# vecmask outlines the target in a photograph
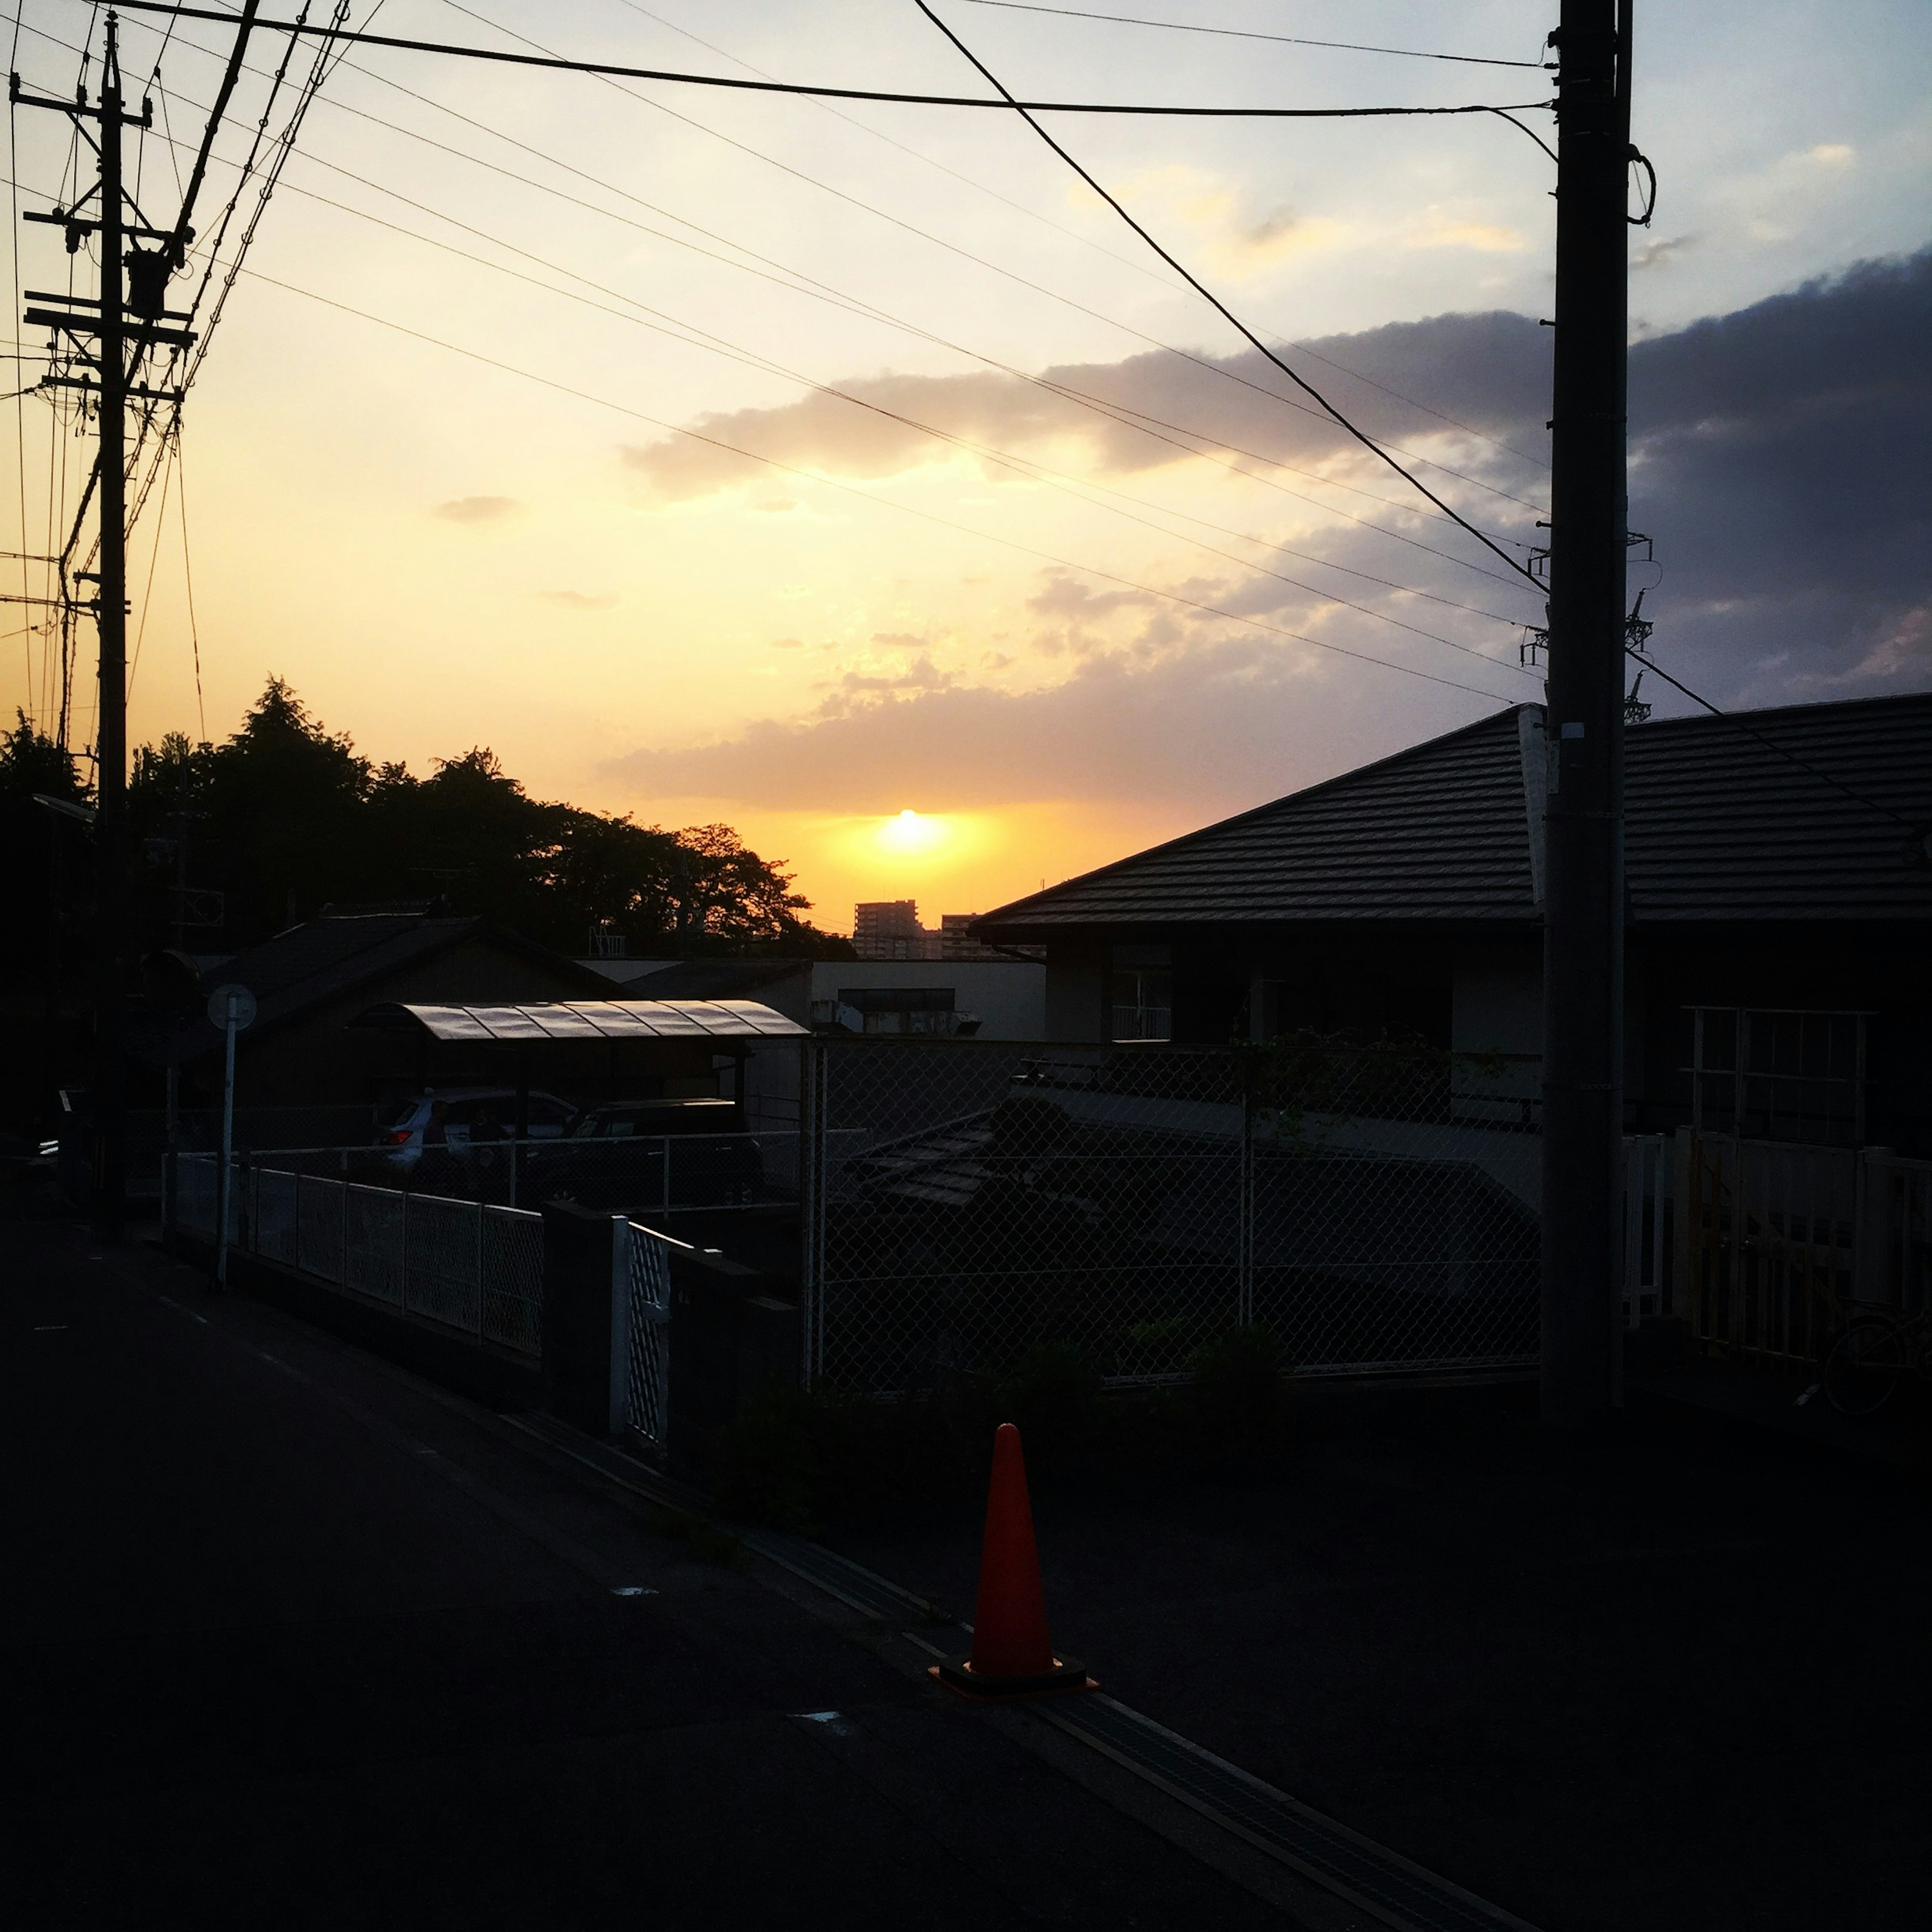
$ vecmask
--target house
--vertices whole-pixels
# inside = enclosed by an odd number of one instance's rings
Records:
[[[697,958],[657,965],[642,976],[628,971],[636,962],[607,962],[608,980],[623,986],[631,996],[656,999],[752,998],[820,1033],[1035,1041],[1045,1038],[1045,965],[981,947],[982,956],[968,958],[822,960]]]
[[[1932,693],[1644,722],[1627,733],[1627,1124],[1633,1131],[1665,1132],[1690,1122],[1759,1137],[1932,1149]],[[987,914],[974,929],[991,941],[1046,946],[1046,1034],[1067,1042],[1152,1039],[1211,1043],[1297,1032],[1410,1036],[1446,1049],[1522,1057],[1524,1105],[1531,1105],[1541,1045],[1542,816],[1550,769],[1540,706],[1520,706]]]
[[[515,1003],[610,998],[610,982],[534,942],[477,916],[442,916],[424,910],[325,911],[232,957],[204,961],[178,1022],[153,1012],[142,1016],[136,1039],[136,1056],[158,1074],[172,1060],[181,1071],[181,1104],[190,1108],[220,1103],[224,1038],[202,1010],[208,992],[236,982],[255,994],[259,1014],[236,1042],[236,1106],[245,1108],[364,1106],[419,1082],[420,1070],[392,1035],[352,1028],[352,1022],[378,1003]]]

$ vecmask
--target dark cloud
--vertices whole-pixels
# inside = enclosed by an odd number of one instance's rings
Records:
[[[1759,704],[1909,687],[1932,678],[1927,618],[1932,605],[1932,383],[1925,346],[1932,340],[1932,250],[1904,260],[1875,263],[1635,346],[1630,357],[1631,524],[1656,538],[1660,580],[1646,600],[1660,661],[1722,703]]]
[[[1661,663],[1722,704],[1739,706],[1913,688],[1932,682],[1932,251],[1853,271],[1634,346],[1630,357],[1631,524],[1654,538],[1660,569],[1634,567]],[[1070,669],[1052,688],[1016,694],[969,685],[924,661],[898,677],[847,682],[803,722],[764,721],[722,744],[634,754],[614,768],[645,792],[863,811],[892,809],[916,792],[932,808],[1050,797],[1166,797],[1212,810],[1273,795],[1478,714],[1487,702],[1325,656],[1136,590],[1050,570],[1034,581],[1031,648]],[[1226,613],[1525,698],[1509,628],[1538,614],[1524,590],[1359,526],[1336,526],[1268,561],[1166,588]],[[1454,460],[1527,494],[1547,480],[1529,459],[1547,447],[1550,336],[1531,316],[1448,316],[1316,344],[1303,366],[1373,430],[1411,441],[1431,433],[1430,421],[1386,391],[1424,397],[1444,415],[1526,453],[1520,459],[1466,437]],[[1076,371],[1083,387],[1226,437],[1226,445],[1306,458],[1336,453],[1335,434],[1165,355]],[[991,441],[1060,433],[1074,418],[1009,378],[893,379],[908,408],[958,407]],[[829,466],[864,445],[878,463],[905,462],[915,445],[826,414],[823,400],[793,411],[746,412],[742,434],[837,432],[808,459]],[[1101,468],[1128,469],[1166,459],[1144,440],[1106,424],[1082,430]],[[1442,550],[1481,556],[1440,520],[1376,510],[1376,520]],[[1502,662],[1479,664],[1436,640],[1487,652]],[[1260,379],[1257,358],[1226,365]]]
[[[857,480],[878,480],[932,464],[963,460],[956,437],[988,448],[1040,458],[1049,446],[1078,443],[1072,460],[1093,474],[1130,475],[1184,460],[1198,446],[1224,457],[1252,453],[1300,467],[1349,452],[1350,440],[1257,352],[1196,360],[1160,350],[1116,363],[1064,365],[1045,370],[1036,382],[990,370],[947,377],[888,376],[844,382],[841,394],[811,394],[790,404],[703,416],[693,427],[711,442],[679,436],[624,450],[625,460],[664,500],[678,500],[757,484],[766,476],[761,465],[717,444],[786,464]],[[1372,433],[1400,441],[1448,430],[1447,418],[1520,440],[1546,416],[1548,341],[1530,318],[1495,314],[1442,316],[1308,345],[1288,356]],[[1520,457],[1478,443],[1456,465],[1514,487],[1534,472]],[[1185,424],[1188,434],[1178,442],[1160,424]],[[1427,410],[1390,392],[1428,398]],[[989,478],[1012,474],[987,460]]]

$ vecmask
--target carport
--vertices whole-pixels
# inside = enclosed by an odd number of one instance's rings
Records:
[[[519,1144],[529,1138],[529,1099],[533,1073],[540,1082],[621,1090],[626,1081],[686,1079],[716,1074],[716,1054],[728,1052],[734,1068],[734,1098],[742,1106],[745,1060],[758,1041],[809,1038],[809,1030],[761,1003],[745,1000],[608,1000],[516,1004],[386,1003],[368,1008],[350,1024],[355,1028],[387,1031],[413,1041],[413,1076],[418,1089],[482,1079],[514,1087],[516,1095],[514,1136]]]

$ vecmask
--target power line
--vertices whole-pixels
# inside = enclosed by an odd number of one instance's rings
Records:
[[[1030,4],[1025,0],[973,0],[973,3],[1016,10],[1112,23],[1322,49],[1351,51],[1462,64],[1546,70],[1544,62],[1474,56],[1310,38],[1143,18]]]
[[[1448,517],[1540,590],[1544,587],[1529,571],[1429,489],[1274,352],[1164,248],[1037,122],[1024,105],[1006,96],[1043,141],[1116,211],[1124,221],[1178,273],[1259,352],[1308,394],[1339,426],[1382,460]],[[990,83],[1006,94],[1004,86],[923,0],[914,0],[922,12]]]
[[[206,742],[207,737],[197,620],[193,589],[185,478],[184,453],[178,424],[175,432],[176,463],[178,485],[177,495],[182,543],[184,586],[190,628],[200,742]]]
[[[974,109],[1216,119],[1345,119],[1489,115],[1508,118],[1510,112],[1546,108],[1548,102],[1331,108],[1246,108],[1074,102],[1039,102],[842,88],[694,74],[576,59],[320,27],[300,22],[262,20],[257,23],[266,30],[296,34],[327,35],[332,41],[598,76],[649,80],[732,90],[813,98]],[[233,25],[234,14],[169,3],[167,0],[119,0],[129,10]]]
[[[1079,313],[1101,321],[1140,340],[1190,362],[1220,376],[1284,406],[1318,418],[1324,415],[1324,410],[1312,408],[1307,404],[1239,375],[1221,365],[1168,344],[1135,327],[1047,287],[971,251],[947,242],[929,232],[858,198],[772,157],[725,135],[660,103],[636,93],[634,90],[620,86],[614,80],[607,80],[607,84],[628,97],[660,112],[668,114],[699,131],[764,162],[767,164],[848,202],[895,226],[904,230],[980,266],[1059,302]],[[1391,448],[1417,462],[1479,488],[1508,500],[1521,504],[1523,507],[1540,510],[1543,506],[1532,503],[1480,478],[1474,477],[1392,443],[1381,446],[1384,450]],[[550,51],[541,43],[518,31],[505,26],[458,0],[442,0],[442,3],[452,9],[522,45],[548,55]],[[1157,248],[1157,254],[1193,286],[1190,278]],[[679,220],[686,225],[697,228],[697,224],[688,223],[685,218],[670,214],[666,211],[653,209],[653,212],[666,213],[668,218]],[[628,196],[627,191],[620,189],[614,191],[626,194],[628,199],[638,200],[635,196]],[[742,244],[727,242],[727,245],[740,248]],[[787,269],[786,273],[802,274],[799,272]],[[742,251],[752,255],[754,251],[746,249]],[[358,68],[358,71],[369,73],[368,70]],[[1484,437],[1485,440],[1496,442],[1496,439]],[[1456,427],[1467,428],[1466,425],[1457,424]],[[1521,452],[1511,451],[1512,454],[1520,455]],[[764,260],[764,257],[754,256],[754,259]],[[699,229],[698,232],[711,232]],[[640,202],[640,206],[652,206]],[[370,78],[382,78],[371,74]],[[424,97],[413,96],[419,100]],[[1439,414],[1432,410],[1428,413]],[[400,89],[406,93],[410,90]],[[1377,388],[1384,386],[1374,384]],[[572,169],[573,172],[582,172]],[[1482,432],[1471,432],[1480,435]],[[1317,356],[1317,359],[1328,359]],[[393,82],[385,82],[394,86]],[[522,143],[512,143],[521,146]],[[1508,447],[1498,444],[1498,447]]]
[[[862,298],[850,296],[832,285],[790,267],[701,224],[644,200],[632,191],[530,146],[495,128],[477,121],[373,70],[351,63],[352,70],[477,130],[505,142],[507,144],[662,217],[748,256],[791,280],[782,281],[778,284],[808,295],[812,298],[831,302],[853,312],[876,320],[1014,376],[1019,380],[1042,386],[1120,421],[1117,410],[1124,410],[1127,415],[1142,416],[1144,422],[1152,422],[1178,434],[1200,437],[1225,447],[1233,447],[1210,433],[1165,422],[1162,419],[1129,410],[1126,406],[1106,404],[1069,386],[1052,383],[904,320]],[[1212,374],[1301,413],[1322,419],[1322,412],[1293,397],[1285,394],[1240,375],[1224,365],[1160,339],[958,245],[612,81],[608,82],[618,92],[641,104],[683,122],[686,124],[968,261],[1188,362]],[[326,100],[322,104],[356,118],[364,119],[503,177],[626,225],[640,232],[704,256],[738,272],[758,275],[760,272],[728,257],[712,256],[709,250],[698,248],[684,237],[668,234],[461,149],[451,147],[418,130],[402,126],[335,99]],[[1358,486],[1299,470],[1276,459],[1238,448],[1235,453],[1286,470],[1289,473],[1307,477],[1325,486],[1416,514],[1413,506],[1401,504]],[[1325,504],[1317,504],[1328,513],[1346,518],[1363,526],[1394,537],[1397,540],[1456,562],[1460,566],[1493,577],[1496,574],[1398,532]],[[1508,500],[1523,503],[1525,500],[1485,482],[1391,443],[1383,446],[1410,458],[1410,459]],[[509,38],[544,52],[542,44],[460,3],[460,0],[445,0],[446,5]],[[311,162],[356,179],[362,178],[310,153],[304,157]],[[1286,489],[1272,478],[1256,478],[1299,500],[1315,503],[1316,500]],[[1239,474],[1250,474],[1234,466],[1224,465]],[[1216,461],[1204,451],[1191,452]],[[1455,423],[1454,426],[1468,430],[1468,425]],[[1434,512],[1421,512],[1420,514],[1434,515]],[[1526,507],[1540,508],[1540,506],[1525,504]],[[1516,539],[1502,538],[1503,542],[1516,542]],[[1509,446],[1497,443],[1497,447],[1507,448]],[[1514,578],[1498,580],[1514,583]],[[1415,404],[1427,410],[1428,405]],[[1344,370],[1343,373],[1354,375],[1354,372]],[[1357,376],[1364,382],[1373,380]],[[1316,360],[1327,360],[1316,354]],[[1472,430],[1470,433],[1482,435],[1482,432]],[[210,52],[206,48],[199,50],[203,52]],[[1157,437],[1159,440],[1168,440],[1166,437]],[[50,34],[40,38],[53,39]],[[1484,439],[1496,442],[1493,438]]]
[[[1036,460],[974,440],[803,374],[686,320],[664,311],[497,236],[339,168],[338,171],[434,218],[550,271],[579,282],[640,313],[631,315],[415,230],[291,183],[290,191],[394,232],[602,313],[668,334],[671,338],[799,383],[807,388],[897,422],[1073,494],[1080,500],[1094,503],[1094,497],[1081,494],[1086,489],[1208,528],[1276,552],[1296,556],[1319,567],[1334,568],[1352,576],[1518,629],[1522,621],[1483,610],[1292,549],[1274,540],[1229,529],[1201,518],[1052,470]],[[1266,574],[1321,598],[1493,662],[1489,655],[1334,594],[1192,538],[1182,537],[1214,555]],[[1130,519],[1172,537],[1178,533],[1138,517]],[[1130,514],[1102,502],[1094,506],[1118,514]]]
[[[801,479],[984,542],[991,542],[1059,568],[1094,578],[1231,622],[1504,704],[1515,701],[1500,694],[1275,626],[1052,554],[820,475],[624,404],[274,277],[257,268],[241,272],[255,280],[512,376]]]
[[[1144,262],[1125,256],[1012,199],[827,104],[818,103],[820,110],[859,131],[925,164],[970,189],[1135,272],[1165,290],[1172,290],[1175,284]],[[1390,386],[1321,353],[1304,342],[1292,344],[1302,354],[1527,462],[1546,470],[1547,460],[1520,449]],[[766,70],[692,32],[634,0],[618,0],[620,5],[668,31],[764,78],[772,78]],[[465,6],[457,10],[482,21],[486,18]]]
[[[1624,654],[1648,673],[1655,675],[1714,717],[1721,719],[1798,768],[1840,793],[1846,798],[1888,819],[1912,832],[1916,839],[1928,836],[1927,828],[1856,790],[1745,722],[1739,715],[1726,712],[1655,663],[1654,659],[1627,644]]]

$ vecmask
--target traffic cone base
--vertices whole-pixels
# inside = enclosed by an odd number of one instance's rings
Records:
[[[955,1694],[975,1701],[1002,1701],[1098,1690],[1100,1684],[1076,1660],[1055,1658],[1047,1671],[1018,1676],[994,1677],[974,1671],[969,1655],[949,1658],[928,1667],[927,1676]]]

